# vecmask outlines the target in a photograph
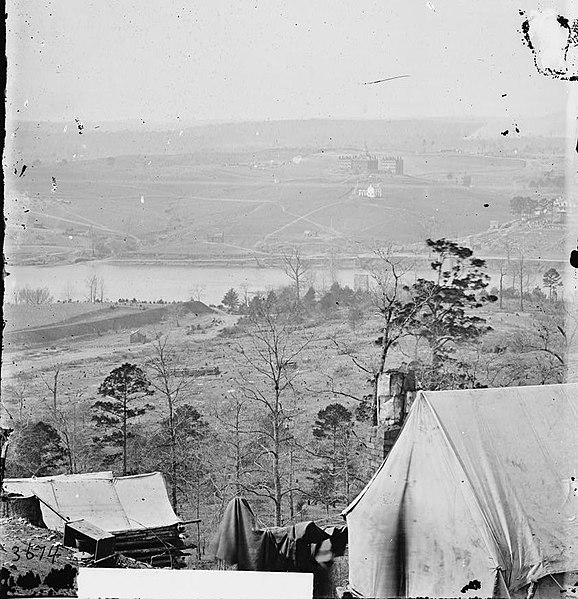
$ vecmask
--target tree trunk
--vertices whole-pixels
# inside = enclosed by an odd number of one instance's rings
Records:
[[[239,496],[241,492],[241,486],[240,482],[241,478],[241,452],[240,441],[239,422],[239,418],[237,413],[237,419],[235,433],[235,453],[236,451],[235,460],[235,492],[236,496]]]
[[[127,396],[125,393],[123,401],[123,431],[122,429],[123,435],[123,476],[127,476]]]
[[[346,504],[349,504],[350,498],[349,500],[350,491],[349,468],[349,457],[348,455],[349,447],[347,447],[344,456],[344,466],[345,470],[344,474],[345,496]]]
[[[295,281],[296,285],[296,299],[297,305],[299,308],[300,302],[300,279],[299,275],[296,275]]]
[[[171,500],[172,506],[176,514],[178,515],[177,484],[177,472],[178,468],[177,461],[176,443],[177,443],[175,426],[174,421],[174,414],[171,393],[168,385],[165,385],[167,394],[169,413],[170,443],[171,441]]]
[[[171,469],[172,487],[171,491],[172,497],[172,505],[175,512],[178,516],[177,488],[177,469],[176,446],[176,439],[173,431],[172,430],[171,449]]]
[[[382,332],[382,338],[381,353],[378,371],[375,375],[373,383],[374,383],[372,406],[372,425],[377,427],[378,421],[378,416],[377,412],[378,406],[378,385],[380,376],[383,375],[388,351],[386,335],[387,328],[385,326]]]
[[[57,414],[57,391],[58,381],[59,369],[56,369],[54,375],[53,396],[53,407],[54,415],[56,418]]]
[[[282,489],[280,471],[279,455],[280,453],[280,424],[279,393],[276,389],[276,396],[273,426],[274,447],[273,448],[273,465],[274,487],[275,517],[276,526],[281,526],[282,522]]]
[[[503,282],[504,274],[501,268],[500,272],[499,287],[499,308],[502,309],[503,307]]]
[[[520,267],[520,310],[522,311],[524,310],[523,295],[523,261],[521,258]]]
[[[290,460],[289,483],[289,502],[290,518],[291,522],[294,522],[295,513],[294,506],[294,496],[293,492],[294,476],[294,464],[293,459],[294,447],[291,441],[290,450]]]

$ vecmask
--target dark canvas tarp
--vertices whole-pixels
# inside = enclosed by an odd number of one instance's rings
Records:
[[[42,500],[41,505],[43,519],[48,528],[64,531],[64,521],[49,506],[70,520],[84,519],[109,532],[117,532],[170,526],[179,522],[170,504],[164,480],[160,473],[155,473],[115,478],[111,472],[94,473],[20,479],[5,479],[4,486],[6,492],[27,496],[36,495]]]
[[[350,584],[354,590],[368,597],[422,596],[515,596],[525,586],[551,574],[576,571],[578,567],[578,511],[576,484],[578,448],[578,384],[419,393],[402,432],[389,456],[362,492],[345,511],[349,530]],[[471,582],[475,588],[461,592]]]

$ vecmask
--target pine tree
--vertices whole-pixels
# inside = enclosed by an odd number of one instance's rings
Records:
[[[471,340],[491,330],[484,319],[474,314],[473,310],[482,307],[486,301],[497,301],[496,297],[486,295],[485,290],[489,283],[489,277],[485,272],[485,261],[474,257],[472,250],[445,239],[434,241],[427,239],[426,244],[437,256],[431,264],[436,279],[418,279],[412,289],[413,301],[421,307],[414,320],[419,336],[427,339],[430,344],[434,362],[438,362],[455,348],[456,343]]]
[[[20,476],[44,476],[62,473],[65,469],[66,463],[66,450],[56,429],[43,421],[38,421],[27,425],[21,429],[17,436],[15,451],[15,464],[11,469],[11,475]]]
[[[553,293],[555,293],[556,288],[562,286],[562,278],[560,274],[556,269],[552,267],[544,273],[543,278],[543,286],[549,289],[549,300],[551,303],[552,299]]]
[[[222,304],[226,307],[231,311],[234,311],[239,305],[239,297],[236,291],[232,288],[227,291],[222,300]]]
[[[497,301],[497,297],[486,293],[490,278],[485,271],[485,261],[474,257],[471,249],[460,246],[456,243],[442,238],[436,241],[428,239],[426,243],[435,256],[431,264],[434,275],[434,280],[421,278],[410,288],[413,304],[417,307],[410,322],[414,335],[427,341],[432,355],[431,371],[443,375],[442,367],[451,363],[453,354],[460,345],[478,340],[481,336],[492,330],[483,318],[474,313],[487,302]]]
[[[326,506],[340,500],[348,502],[350,493],[350,479],[352,472],[352,462],[350,448],[353,429],[353,413],[340,403],[333,403],[318,412],[316,421],[313,426],[313,435],[317,442],[316,454],[323,460],[323,467],[314,469],[314,492]]]
[[[94,439],[96,443],[113,448],[116,455],[122,452],[123,464],[123,475],[127,475],[127,441],[130,436],[129,425],[130,421],[146,412],[152,405],[137,404],[144,396],[152,394],[149,382],[143,370],[134,364],[126,363],[111,371],[97,390],[105,399],[96,401],[92,406],[93,414],[92,419],[96,426],[103,429],[103,433]]]

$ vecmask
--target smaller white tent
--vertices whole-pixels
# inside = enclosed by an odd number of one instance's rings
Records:
[[[578,384],[419,393],[393,450],[361,493],[345,511],[349,530],[349,571],[351,588],[364,597],[523,597],[532,582],[538,597],[562,596],[557,585],[576,581],[562,578],[564,573],[578,572],[578,502],[577,498],[578,424]]]
[[[104,472],[17,479],[5,479],[4,484],[5,491],[29,497],[35,494],[41,501],[40,505],[44,522],[49,529],[64,531],[65,518],[69,521],[84,519],[108,532],[132,531],[170,526],[180,523],[171,506],[162,474],[158,472],[124,477],[114,477],[111,471]]]

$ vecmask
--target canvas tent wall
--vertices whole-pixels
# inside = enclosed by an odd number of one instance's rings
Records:
[[[578,451],[578,384],[419,393],[395,446],[369,483],[344,512],[349,528],[350,584],[353,590],[366,597],[449,597],[454,596],[521,597],[530,583],[537,582],[538,598],[541,586],[553,585],[551,575],[578,571],[578,509],[576,476]]]
[[[64,531],[64,521],[57,513],[70,520],[84,519],[104,530],[110,532],[130,531],[165,527],[175,525],[180,522],[171,507],[163,477],[159,472],[155,473],[115,478],[111,472],[96,473],[20,479],[6,479],[4,483],[5,492],[28,496],[36,495],[41,501],[42,516],[47,528]]]

